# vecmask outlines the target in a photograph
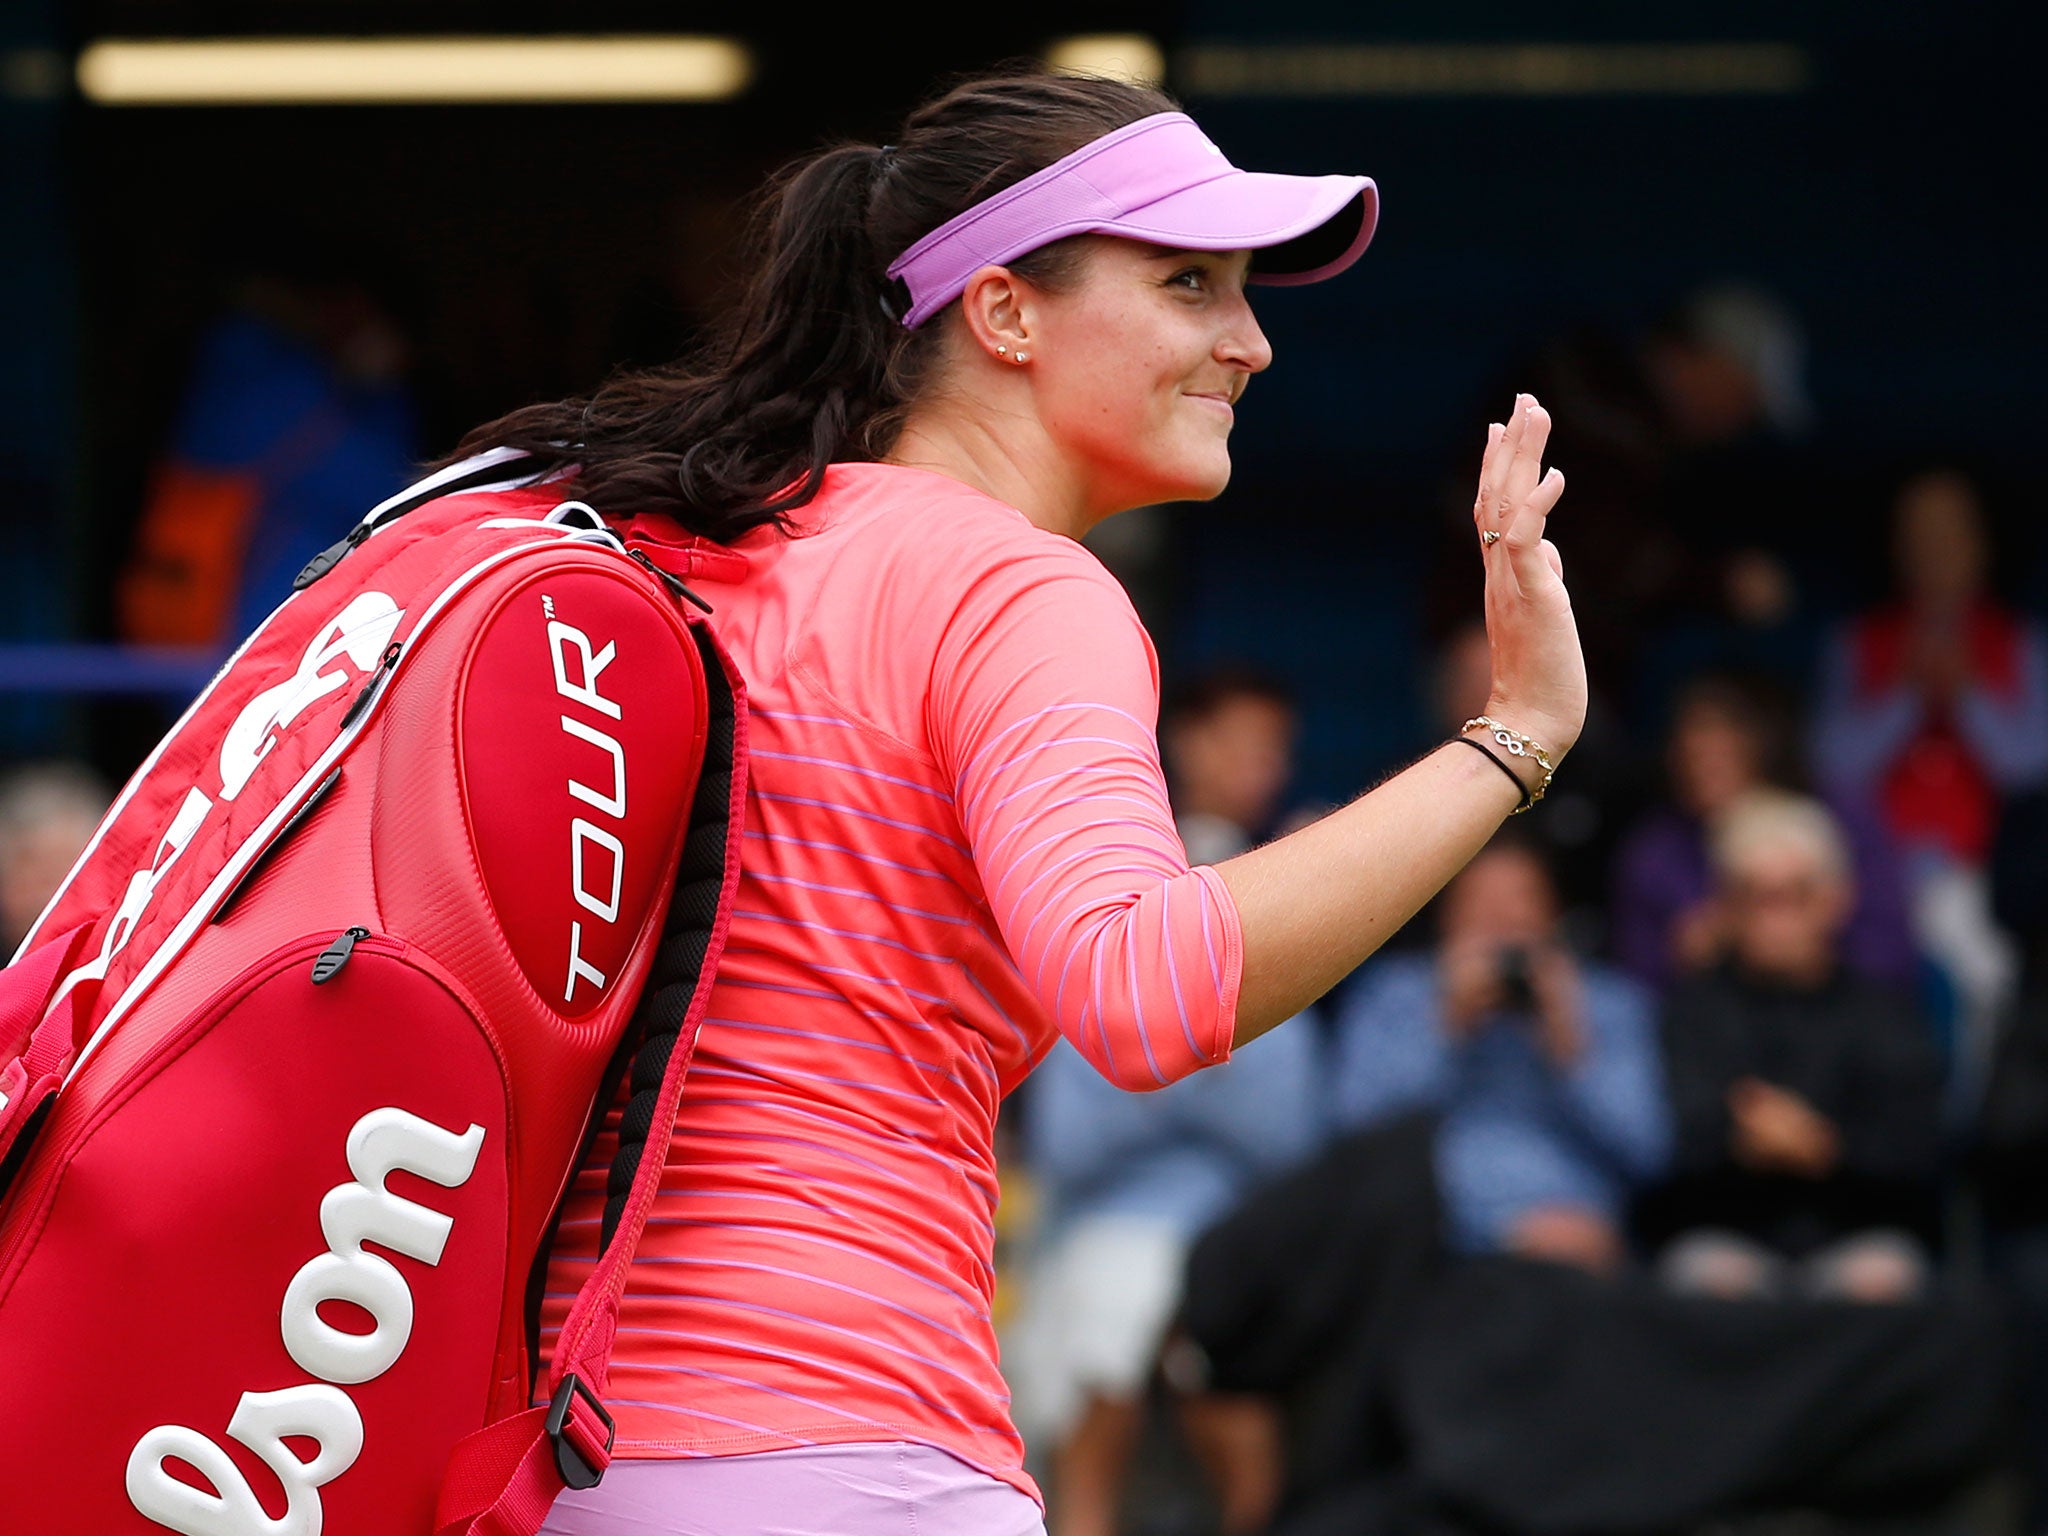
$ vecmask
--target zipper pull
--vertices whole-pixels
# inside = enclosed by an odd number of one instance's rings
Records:
[[[658,566],[639,548],[629,548],[626,552],[634,560],[660,579],[674,598],[685,598],[707,614],[715,612],[713,606],[672,573]]]
[[[371,936],[369,930],[360,926],[352,926],[344,931],[316,958],[312,970],[312,980],[315,985],[321,985],[331,980],[346,964],[358,942]]]
[[[346,730],[361,712],[384,675],[394,667],[403,649],[402,644],[395,641],[388,645],[377,668],[365,682],[339,721],[337,732]]]
[[[295,578],[292,585],[294,591],[304,590],[333,569],[344,557],[368,538],[374,529],[370,523],[359,523],[340,540],[313,557]]]

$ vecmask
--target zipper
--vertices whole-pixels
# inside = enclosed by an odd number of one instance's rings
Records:
[[[302,590],[324,576],[352,551],[384,527],[411,511],[461,489],[460,482],[453,482],[450,487],[435,491],[431,496],[392,508],[380,514],[372,515],[356,525],[341,539],[313,558],[294,581],[294,590]]]
[[[371,696],[395,666],[403,652],[403,643],[394,640],[387,647],[378,666],[366,680],[338,722],[337,733],[345,732],[362,712]]]
[[[316,957],[311,972],[311,980],[314,985],[322,985],[333,979],[347,963],[357,943],[372,936],[370,930],[359,925],[347,928]]]
[[[342,777],[342,769],[338,764],[313,790],[295,813],[283,824],[222,898],[209,921],[212,925],[224,922],[240,898],[281,851],[284,846],[311,817]]]
[[[657,565],[639,548],[630,548],[625,551],[631,558],[658,578],[669,591],[673,598],[687,599],[706,614],[713,614],[715,610],[709,602],[685,584],[679,577]]]
[[[317,554],[303,567],[292,583],[292,591],[302,591],[326,575],[353,550],[368,539],[374,530],[374,525],[364,521],[351,528],[345,536]]]

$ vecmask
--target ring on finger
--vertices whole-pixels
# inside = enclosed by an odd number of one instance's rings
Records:
[[[1501,539],[1504,535],[1498,530],[1489,529],[1481,532],[1480,536],[1483,547],[1490,547]]]

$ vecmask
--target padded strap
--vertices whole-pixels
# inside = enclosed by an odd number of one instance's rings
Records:
[[[702,625],[691,626],[705,660],[711,730],[662,943],[635,1018],[645,1027],[633,1067],[633,1090],[622,1124],[597,1261],[570,1308],[556,1343],[549,1375],[550,1406],[504,1419],[460,1441],[451,1454],[436,1515],[436,1536],[535,1536],[571,1467],[594,1485],[610,1461],[611,1428],[601,1406],[626,1276],[656,1194],[683,1086],[726,937],[738,879],[746,784],[745,689],[733,665]]]
[[[517,485],[539,474],[527,461],[532,457],[521,450],[493,449],[423,478],[371,510],[361,522],[377,529],[433,501],[452,494],[480,489]]]

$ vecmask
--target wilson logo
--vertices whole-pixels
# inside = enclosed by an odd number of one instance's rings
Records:
[[[308,644],[292,677],[252,697],[227,731],[219,755],[222,800],[234,800],[289,726],[311,705],[375,670],[404,613],[384,592],[366,591],[357,595]]]
[[[218,756],[220,801],[234,801],[285,731],[310,705],[374,671],[404,614],[387,594],[370,590],[356,596],[311,639],[291,677],[257,694],[245,705],[225,734]],[[168,872],[191,844],[217,801],[196,784],[188,790],[161,836],[150,866],[134,871],[106,929],[98,954],[68,975],[52,997],[53,1004],[77,985],[106,977],[115,956],[129,943]]]
[[[272,1392],[243,1392],[225,1432],[259,1458],[282,1484],[286,1507],[281,1519],[270,1516],[226,1451],[206,1435],[182,1425],[159,1425],[142,1436],[128,1457],[125,1487],[131,1503],[145,1518],[188,1536],[319,1536],[324,1521],[320,1489],[353,1466],[365,1445],[362,1416],[343,1387],[371,1381],[395,1365],[412,1336],[413,1295],[400,1269],[363,1245],[370,1242],[429,1266],[439,1265],[454,1219],[389,1191],[386,1180],[401,1169],[446,1188],[459,1187],[472,1175],[485,1132],[475,1123],[459,1136],[395,1106],[369,1111],[350,1130],[346,1145],[352,1180],[329,1190],[320,1203],[320,1225],[328,1248],[301,1267],[286,1289],[281,1308],[281,1340],[294,1362],[318,1380]],[[353,1303],[369,1315],[374,1325],[364,1334],[341,1329],[320,1315],[319,1307],[329,1301]],[[195,1470],[212,1486],[210,1492],[171,1475],[165,1463],[173,1458]],[[312,1440],[317,1450],[302,1459],[287,1437]]]
[[[579,814],[571,821],[571,892],[577,906],[609,927],[619,916],[625,869],[625,846],[619,834],[627,810],[627,770],[624,750],[616,736],[589,721],[564,712],[559,725],[564,733],[603,752],[609,772],[596,775],[607,786],[599,789],[572,777],[567,784],[568,794],[613,825],[607,827]],[[558,695],[595,714],[616,721],[623,719],[621,705],[601,693],[599,677],[617,658],[616,642],[608,642],[594,652],[587,633],[553,617],[553,600],[543,597],[552,667]],[[572,919],[565,1005],[573,1003],[579,980],[603,990],[609,978],[583,955],[583,921]]]

